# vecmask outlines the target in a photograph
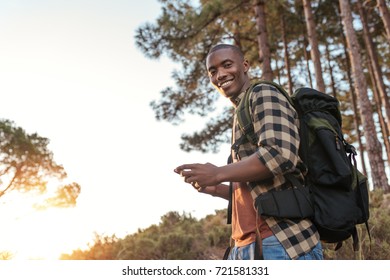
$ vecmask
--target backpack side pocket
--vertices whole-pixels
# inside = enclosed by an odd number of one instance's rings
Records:
[[[351,191],[351,187],[353,178],[353,168],[350,160],[345,150],[345,144],[343,140],[342,135],[337,132],[341,130],[336,120],[331,116],[323,112],[311,112],[307,117],[307,124],[309,132],[308,137],[308,149],[311,153],[307,153],[307,159],[308,173],[310,180],[313,184],[325,187],[334,188],[347,191]]]
[[[314,182],[319,185],[334,188],[345,189],[345,191],[350,191],[352,183],[352,167],[344,148],[343,140],[332,130],[325,128],[320,128],[316,130],[318,142],[313,143],[312,152],[309,169],[311,173],[311,177]]]

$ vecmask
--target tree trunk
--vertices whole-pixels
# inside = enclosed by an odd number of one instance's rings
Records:
[[[275,76],[276,74],[277,83],[281,85],[282,85],[281,76],[282,78],[282,71],[284,70],[280,69],[283,68],[283,64],[280,68],[279,64],[279,62],[280,56],[279,58],[278,52],[275,52],[274,56],[275,55],[274,59],[275,63],[275,71],[276,71],[274,75]]]
[[[383,80],[381,68],[379,64],[376,49],[370,35],[368,23],[367,18],[367,12],[360,2],[357,2],[357,5],[362,23],[363,27],[363,35],[368,55],[368,62],[370,65],[369,69],[371,69],[372,76],[373,90],[375,99],[377,106],[377,111],[383,137],[384,144],[386,148],[386,152],[388,161],[390,167],[390,144],[389,140],[390,124],[390,104],[389,100],[387,96],[385,85]],[[384,108],[385,114],[383,114],[382,108]]]
[[[293,83],[291,73],[291,69],[289,57],[288,44],[286,36],[286,34],[285,19],[283,11],[283,7],[280,7],[279,9],[281,16],[281,25],[282,37],[284,49],[284,57],[285,65],[287,73],[288,86],[288,90],[290,94],[290,96],[293,92]]]
[[[258,32],[257,37],[259,48],[259,54],[260,60],[262,67],[262,79],[273,81],[273,74],[271,66],[271,58],[266,27],[266,22],[265,7],[264,0],[255,0],[254,8],[257,28]]]
[[[364,155],[365,151],[365,148],[362,142],[362,136],[363,134],[361,128],[360,130],[361,120],[360,115],[358,107],[356,93],[353,84],[352,76],[351,71],[351,64],[347,49],[347,43],[345,35],[341,27],[341,32],[340,36],[342,37],[343,47],[343,52],[345,57],[346,65],[345,70],[348,80],[350,87],[350,100],[352,104],[353,108],[354,116],[353,115],[356,133],[359,147],[361,164],[362,165],[363,173],[367,176],[367,172],[366,163]],[[339,16],[340,26],[343,25],[341,17],[341,13],[339,9]]]
[[[313,84],[311,72],[310,67],[309,59],[309,55],[307,51],[307,43],[306,36],[304,33],[303,38],[304,38],[303,45],[303,51],[306,64],[306,68],[308,73],[308,77],[311,89],[312,87],[313,89]]]
[[[308,35],[309,42],[311,47],[311,56],[314,66],[316,82],[318,90],[325,93],[325,86],[324,81],[322,75],[321,63],[320,54],[318,46],[318,42],[315,27],[316,27],[312,12],[310,0],[303,0],[304,10]]]
[[[381,108],[381,103],[378,91],[378,88],[375,80],[373,67],[371,63],[368,61],[368,66],[370,78],[372,82],[372,90],[376,105],[376,110],[378,115],[379,123],[381,129],[381,133],[382,135],[387,157],[387,160],[390,167],[390,149],[388,137],[388,133],[387,126],[384,119]]]
[[[242,49],[242,47],[240,35],[240,30],[239,32],[240,26],[240,22],[239,20],[235,20],[234,22],[233,20],[233,36],[234,44],[241,49]]]
[[[333,68],[331,62],[331,58],[329,48],[329,46],[330,45],[326,44],[326,57],[328,65],[330,78],[331,79],[331,83],[332,93],[333,97],[337,98],[337,91],[334,78]]]
[[[385,193],[390,191],[387,175],[386,175],[384,162],[382,158],[382,147],[377,137],[371,105],[367,93],[367,85],[362,67],[362,61],[360,53],[360,49],[355,32],[353,28],[352,19],[352,15],[350,7],[349,0],[339,0],[342,20],[346,37],[352,70],[352,75],[354,79],[354,87],[360,103],[359,107],[361,115],[367,146],[368,157],[370,162],[371,172],[371,176],[373,183],[373,187],[383,189]]]
[[[387,39],[390,45],[390,14],[386,4],[386,0],[377,0],[377,4],[379,9],[382,20],[383,21],[387,36]]]

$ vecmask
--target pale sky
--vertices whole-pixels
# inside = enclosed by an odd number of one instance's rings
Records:
[[[135,29],[145,22],[154,22],[160,12],[160,4],[155,0],[134,1],[130,0],[1,0],[0,5],[0,99],[1,105],[0,118],[10,120],[30,133],[36,132],[41,136],[50,139],[50,147],[56,162],[63,165],[68,174],[68,179],[79,183],[82,189],[76,208],[41,212],[34,211],[30,206],[27,199],[17,195],[6,195],[0,199],[0,252],[6,250],[11,251],[15,258],[56,258],[62,250],[66,253],[93,240],[93,233],[122,237],[159,222],[161,216],[170,211],[188,212],[199,219],[227,206],[227,201],[198,193],[172,170],[179,164],[197,162],[211,162],[218,165],[224,164],[229,152],[229,145],[223,146],[220,154],[184,153],[179,148],[180,134],[202,128],[205,120],[197,119],[179,126],[174,126],[166,122],[157,122],[149,103],[160,96],[159,92],[166,87],[174,85],[170,78],[172,70],[179,67],[166,58],[157,61],[148,59],[135,46],[134,39]]]

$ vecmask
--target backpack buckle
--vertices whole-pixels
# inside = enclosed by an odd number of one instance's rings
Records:
[[[356,150],[354,146],[348,143],[345,143],[345,151],[350,154],[354,154],[352,155],[357,156],[357,154]]]

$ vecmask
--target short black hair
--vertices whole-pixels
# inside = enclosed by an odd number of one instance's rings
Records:
[[[207,57],[212,53],[218,50],[223,49],[227,49],[227,48],[232,50],[237,54],[244,60],[244,55],[240,48],[238,46],[229,44],[225,44],[221,43],[223,44],[218,44],[212,47],[209,51],[207,55]]]

